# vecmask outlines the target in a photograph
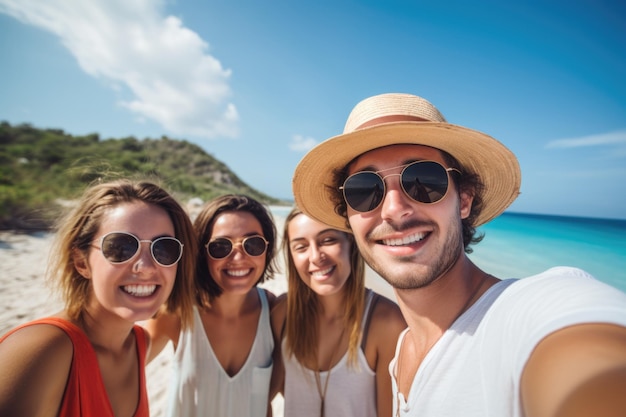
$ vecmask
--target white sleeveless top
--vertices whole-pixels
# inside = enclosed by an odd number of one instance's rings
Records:
[[[348,366],[348,352],[346,352],[339,362],[330,370],[330,377],[325,397],[325,415],[330,417],[341,416],[376,417],[377,413],[376,402],[376,375],[369,365],[360,346],[358,352],[358,367]],[[285,367],[284,412],[285,417],[320,417],[321,400],[318,393],[315,377],[315,372],[301,365],[294,356],[286,353],[286,347],[284,339],[282,345],[283,358]],[[373,292],[368,290],[362,324],[362,329],[364,329],[373,297]],[[321,385],[323,389],[329,375],[329,371],[319,372]]]
[[[264,289],[257,288],[261,304],[261,311],[254,341],[247,359],[241,370],[234,376],[229,376],[220,364],[214,353],[203,327],[198,310],[194,308],[192,328],[181,333],[176,351],[173,358],[173,369],[169,392],[169,399],[167,415],[171,417],[208,416],[235,416],[239,417],[254,416],[266,416],[268,406],[269,386],[273,366],[272,355],[274,345],[270,322],[269,306]]]
[[[446,417],[524,417],[519,395],[521,374],[533,349],[546,335],[570,325],[593,322],[626,325],[626,294],[595,279],[581,269],[558,267],[528,278],[501,281],[492,287],[448,329],[427,354],[417,371],[406,399],[397,389],[396,366],[399,349],[407,331],[401,334],[397,343],[396,354],[389,367],[394,398],[393,416]]]

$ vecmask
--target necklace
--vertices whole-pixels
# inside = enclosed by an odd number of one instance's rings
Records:
[[[342,340],[345,331],[345,327],[343,327],[334,350],[333,351],[328,369],[328,373],[325,381],[323,391],[321,385],[321,381],[319,367],[319,365],[315,371],[315,375],[317,391],[321,401],[320,412],[320,417],[325,417],[325,398],[330,377],[333,363],[335,358],[335,354],[338,350]]]

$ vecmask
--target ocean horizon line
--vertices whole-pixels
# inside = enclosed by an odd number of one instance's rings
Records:
[[[511,211],[505,210],[501,215],[523,216],[532,217],[537,217],[552,218],[557,221],[559,218],[564,219],[572,220],[579,219],[587,221],[608,221],[622,223],[626,226],[626,217],[622,218],[593,216],[575,215],[562,214],[542,213],[531,212]]]

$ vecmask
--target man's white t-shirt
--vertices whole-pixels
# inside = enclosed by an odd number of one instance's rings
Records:
[[[529,278],[504,280],[491,287],[477,302],[455,321],[428,353],[418,370],[406,400],[397,388],[396,366],[399,349],[407,330],[400,335],[396,349],[396,354],[390,365],[394,398],[394,416],[444,417],[524,417],[520,401],[520,380],[525,364],[534,348],[544,337],[557,330],[575,324],[598,322],[626,326],[626,294],[597,280],[583,270],[567,267],[556,267]]]

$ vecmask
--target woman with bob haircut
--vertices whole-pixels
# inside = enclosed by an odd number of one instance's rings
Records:
[[[351,234],[332,228],[305,215],[296,206],[286,218],[282,245],[287,263],[288,285],[287,295],[279,297],[272,315],[272,323],[278,337],[275,343],[283,348],[276,354],[272,393],[282,392],[285,400],[284,416],[390,416],[392,412],[392,400],[391,381],[388,367],[393,356],[397,338],[406,325],[398,307],[394,302],[365,287],[365,265]]]
[[[161,315],[147,323],[147,328],[155,341],[155,356],[170,340],[174,348],[173,367],[167,416],[264,416],[272,411],[269,402],[269,387],[273,364],[272,358],[274,343],[270,321],[270,311],[276,296],[257,285],[274,275],[276,268],[274,261],[276,230],[271,214],[261,203],[250,197],[242,195],[225,195],[209,201],[195,219],[194,227],[198,241],[197,271],[195,284],[196,302],[193,311],[193,325],[187,329],[181,329],[179,318],[174,315]]]
[[[48,275],[62,294],[65,308],[56,314],[18,326],[0,338],[0,415],[23,416],[149,416],[149,411],[145,377],[145,360],[150,340],[135,322],[148,319],[160,309],[180,316],[184,327],[190,323],[193,298],[191,294],[196,248],[192,226],[187,214],[171,195],[154,183],[142,181],[117,180],[90,186],[75,207],[58,224],[55,244],[52,249]]]

